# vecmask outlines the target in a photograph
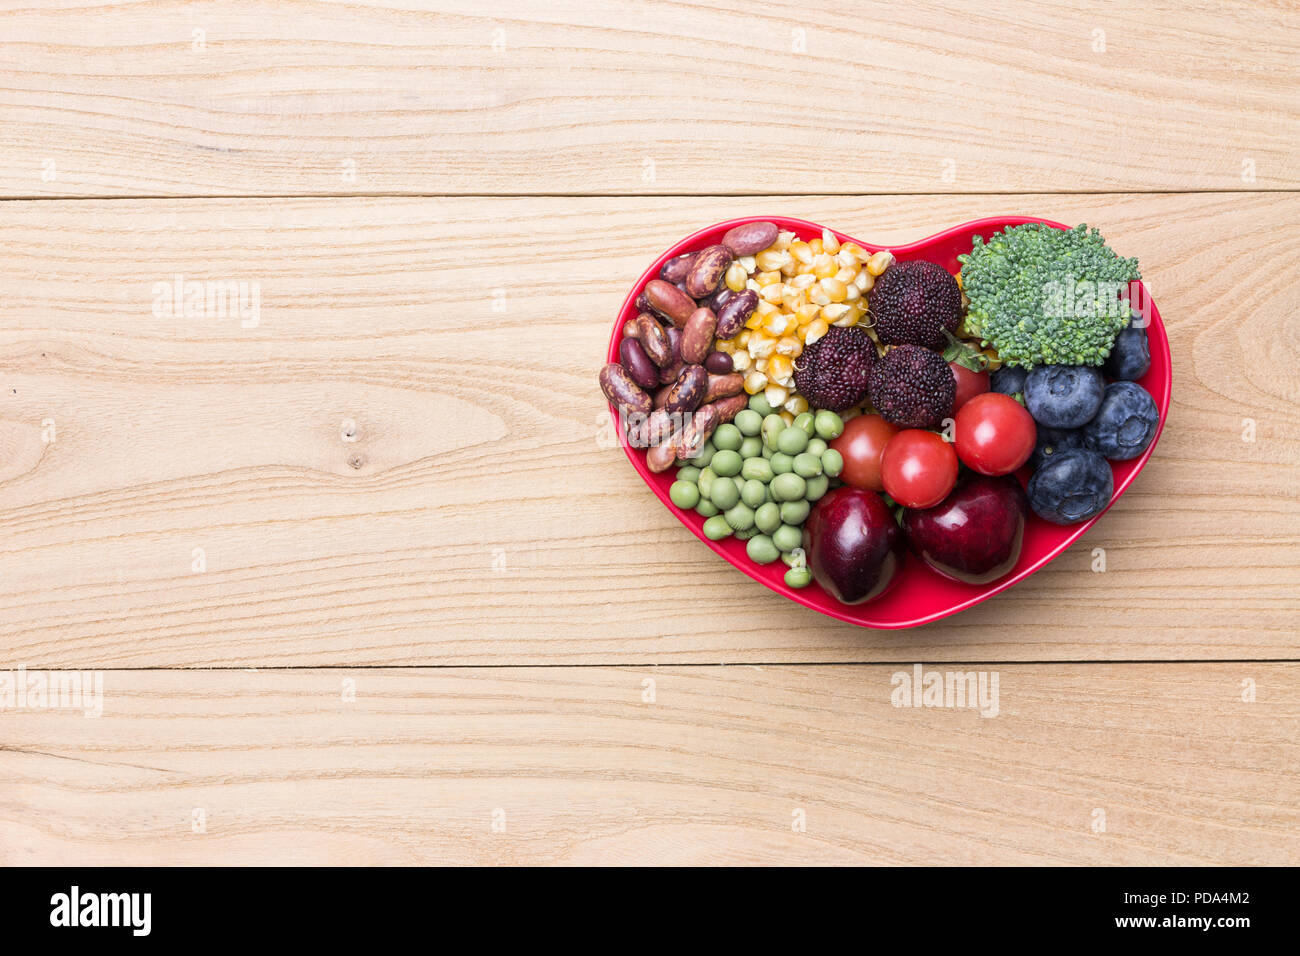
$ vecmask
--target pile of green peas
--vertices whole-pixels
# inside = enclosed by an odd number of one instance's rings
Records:
[[[843,468],[843,457],[826,443],[843,433],[844,423],[836,413],[826,410],[801,413],[788,425],[759,392],[731,423],[719,425],[699,455],[682,463],[669,490],[670,500],[681,509],[693,509],[705,518],[703,532],[711,541],[733,536],[746,542],[747,556],[763,566],[781,559],[790,567],[783,578],[788,587],[803,588],[813,580],[803,558],[801,526],[808,517],[812,504],[825,495]]]

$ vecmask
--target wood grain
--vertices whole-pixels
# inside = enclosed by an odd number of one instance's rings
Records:
[[[1300,647],[1300,443],[1295,434],[1300,352],[1300,196],[1222,195],[696,199],[403,199],[14,202],[0,205],[0,254],[7,272],[0,308],[0,637],[11,661],[37,667],[844,661],[1288,658]],[[1139,256],[1173,340],[1175,390],[1169,422],[1154,458],[1131,490],[1085,539],[1027,583],[950,620],[905,633],[859,630],[798,607],[743,577],[703,547],[654,500],[609,440],[595,378],[618,305],[643,266],[675,238],[700,225],[748,211],[807,215],[872,240],[898,244],[975,216],[1021,211],[1101,225],[1121,252]],[[176,276],[261,284],[260,324],[244,329],[236,316],[178,319],[153,315],[153,285]],[[1092,548],[1106,549],[1106,573],[1094,573]],[[194,573],[194,549],[203,549],[206,571]]]
[[[528,668],[260,672],[108,672],[102,717],[64,711],[4,711],[0,801],[0,864],[523,864],[840,863],[1157,865],[1300,863],[1300,664],[1013,665],[997,669],[999,715],[985,718],[965,708],[903,709],[891,705],[895,667]],[[355,701],[343,700],[343,681],[354,680]],[[1242,701],[1246,679],[1254,682],[1255,701]],[[202,810],[203,833],[194,832],[195,810]]]
[[[82,5],[38,0],[0,13],[0,130],[0,196],[646,193],[845,193],[1160,190],[1274,190],[1299,188],[1300,22],[1291,3],[1247,0],[1142,3],[925,0],[919,3],[808,4],[802,0],[689,4],[660,0],[473,3],[469,0],[279,4],[242,0]]]

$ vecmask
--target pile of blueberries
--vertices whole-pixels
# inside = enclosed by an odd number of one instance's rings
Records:
[[[1155,438],[1160,417],[1152,395],[1136,383],[1150,368],[1150,353],[1145,327],[1132,321],[1120,332],[1104,367],[1046,365],[1028,371],[1007,366],[996,371],[991,378],[991,390],[1021,398],[1037,425],[1037,444],[1028,464],[1034,469],[1027,491],[1031,507],[1041,518],[1060,525],[1076,524],[1094,517],[1107,506],[1113,493],[1113,475],[1108,461],[1136,459]]]

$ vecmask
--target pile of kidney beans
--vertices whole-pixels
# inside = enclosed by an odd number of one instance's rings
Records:
[[[598,376],[603,393],[619,414],[633,446],[647,448],[647,465],[654,472],[664,471],[676,461],[695,457],[718,425],[732,420],[748,403],[741,374],[733,372],[731,355],[713,349],[715,340],[728,340],[740,332],[758,305],[758,294],[749,288],[734,294],[722,281],[727,270],[737,257],[757,254],[777,239],[778,227],[772,222],[751,222],[727,231],[720,243],[669,259],[656,278],[648,281],[636,300],[637,316],[624,323],[618,361],[604,366]]]

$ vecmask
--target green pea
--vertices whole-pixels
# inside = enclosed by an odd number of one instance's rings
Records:
[[[757,527],[752,527],[743,531],[738,531],[733,534],[737,541],[746,541],[759,534]]]
[[[823,470],[822,462],[819,457],[807,452],[796,455],[793,461],[793,472],[805,478],[810,478],[821,474]]]
[[[724,423],[715,430],[712,439],[717,449],[722,450],[738,450],[744,437],[740,431],[734,424]]]
[[[769,414],[763,421],[761,431],[762,437],[765,445],[773,450],[777,449],[777,441],[781,432],[787,427],[779,414]]]
[[[825,474],[831,477],[836,477],[840,475],[843,469],[844,464],[842,455],[839,451],[832,449],[828,449],[821,454],[821,464]]]
[[[705,444],[701,450],[695,457],[691,459],[692,464],[702,469],[708,466],[717,449],[716,449],[711,440]]]
[[[701,468],[690,466],[679,468],[675,477],[677,481],[683,481],[698,484],[699,476],[701,472]]]
[[[791,472],[793,469],[793,457],[781,452],[775,452],[770,460],[770,464],[775,475],[779,475]]]
[[[737,413],[733,422],[743,435],[748,436],[758,435],[762,427],[763,416],[753,409],[747,408]]]
[[[823,439],[814,437],[809,442],[805,450],[808,453],[820,456],[827,450],[828,446]]]
[[[746,481],[741,490],[741,501],[750,508],[757,508],[765,502],[767,491],[766,484],[756,479],[751,479]]]
[[[732,533],[732,529],[723,516],[719,515],[715,515],[704,522],[703,529],[705,536],[711,540],[720,540],[728,536]]]
[[[829,478],[824,474],[807,479],[805,494],[809,501],[816,501],[825,495],[829,487]]]
[[[770,459],[774,453],[773,449],[764,444],[761,454],[764,459]]]
[[[754,527],[755,512],[751,507],[741,502],[724,512],[724,517],[731,528],[736,531],[744,531]]]
[[[802,545],[802,529],[793,526],[782,524],[772,535],[773,542],[781,552],[789,552]]]
[[[739,501],[740,493],[732,481],[720,478],[714,482],[709,495],[711,502],[718,508],[724,512],[735,505]]]
[[[722,477],[731,477],[739,474],[743,461],[738,451],[727,449],[718,451],[715,455],[709,467],[713,470],[716,475]]]
[[[774,474],[771,464],[767,459],[760,457],[751,457],[743,463],[741,475],[748,480],[753,479],[766,483],[771,480]]]
[[[791,426],[780,433],[777,440],[777,449],[783,453],[793,456],[803,452],[809,441],[809,435],[797,426]]]
[[[766,565],[779,559],[780,553],[770,537],[760,534],[749,539],[746,548],[747,555],[756,563]]]
[[[840,416],[831,410],[822,410],[817,412],[814,418],[814,426],[816,434],[822,438],[830,440],[839,436],[844,431],[844,423]]]
[[[801,589],[810,585],[813,579],[812,572],[806,567],[795,567],[788,570],[784,576],[784,581],[787,586],[796,589]]]
[[[805,433],[807,437],[811,438],[814,433],[814,415],[810,412],[803,412],[796,416],[792,424],[792,426],[801,430]]]
[[[676,480],[669,488],[670,499],[678,508],[689,509],[693,508],[699,503],[700,497],[699,489],[695,484],[681,480]]]
[[[742,476],[737,475],[732,477],[732,480],[736,487],[738,492],[743,490],[746,480]]]
[[[755,513],[755,523],[761,532],[770,534],[782,526],[780,507],[771,501],[760,506]]]
[[[773,413],[774,409],[767,400],[763,392],[760,392],[749,397],[748,408],[765,417]]]
[[[710,494],[712,484],[717,476],[711,467],[706,466],[701,471],[697,480],[697,484],[701,495],[707,498]]]
[[[802,547],[799,547],[782,553],[782,560],[788,567],[795,568],[801,568],[806,566],[806,555]]]
[[[796,501],[786,501],[780,505],[780,517],[785,524],[795,526],[800,525],[807,519],[811,506],[805,499]]]
[[[719,508],[706,498],[701,498],[695,509],[696,513],[706,518],[709,518],[720,514]]]
[[[761,457],[761,453],[764,447],[761,438],[755,436],[745,438],[739,450],[742,459]]]
[[[776,476],[771,484],[774,499],[781,501],[791,501],[804,498],[807,484],[803,477],[792,473],[784,473]]]

